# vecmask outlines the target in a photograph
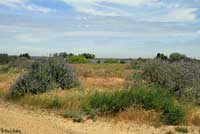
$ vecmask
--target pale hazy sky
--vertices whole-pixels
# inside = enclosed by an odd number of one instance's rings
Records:
[[[157,52],[162,52],[168,54],[172,52],[179,52],[184,53],[192,57],[200,58],[200,0],[0,0],[0,53],[18,54],[20,53],[27,52],[33,55],[47,55],[51,53],[63,51],[77,53],[87,52],[94,53],[99,57],[151,57],[155,56]]]

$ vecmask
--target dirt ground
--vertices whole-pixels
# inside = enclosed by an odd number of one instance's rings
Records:
[[[18,106],[0,101],[0,134],[176,134],[174,130],[174,127],[170,126],[165,126],[157,128],[151,126],[143,125],[139,125],[131,123],[120,122],[116,123],[116,122],[102,120],[100,119],[95,122],[89,120],[85,122],[81,123],[75,123],[70,120],[59,117],[56,116],[51,113],[47,113],[45,112],[25,109],[19,106]],[[200,128],[196,127],[191,127],[193,128],[188,128],[190,134],[200,134]]]

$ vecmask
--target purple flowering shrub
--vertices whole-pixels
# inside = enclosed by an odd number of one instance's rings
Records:
[[[146,62],[144,67],[144,71],[142,75],[145,80],[149,82],[153,83],[165,88],[170,89],[171,92],[180,97],[181,97],[192,100],[194,102],[200,104],[200,61],[191,59],[176,61],[173,62],[156,59],[152,60],[150,60]]]

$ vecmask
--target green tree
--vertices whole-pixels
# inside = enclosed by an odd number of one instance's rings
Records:
[[[66,58],[66,61],[69,63],[79,64],[80,63],[88,63],[89,62],[84,56],[80,56],[79,54],[79,56],[75,55],[74,56],[70,56]]]
[[[168,60],[168,56],[167,56],[162,53],[158,53],[156,57],[156,58],[164,60]]]
[[[94,54],[86,53],[82,53],[84,54],[80,54],[80,56],[83,56],[87,59],[95,59],[95,55]]]
[[[171,62],[172,60],[172,62],[175,61],[179,61],[187,58],[187,56],[183,54],[177,53],[178,52],[170,54],[169,58]]]
[[[28,59],[31,59],[31,56],[27,53],[23,53],[25,54],[20,54],[19,58],[20,57],[24,57]]]

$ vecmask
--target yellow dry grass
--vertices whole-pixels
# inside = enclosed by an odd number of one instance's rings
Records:
[[[131,122],[134,123],[142,125],[142,124],[146,124],[150,125],[159,126],[160,124],[161,114],[162,116],[161,112],[159,112],[151,110],[148,111],[143,109],[144,108],[137,107],[139,108],[130,108],[124,111],[119,113],[115,116],[114,120],[118,122],[119,121]]]
[[[186,118],[186,122],[189,126],[190,125],[200,126],[200,108],[198,107],[194,107],[196,108],[192,108],[188,113]]]
[[[124,87],[125,81],[123,78],[115,77],[89,77],[85,78],[84,77],[80,78],[81,83],[81,87],[84,88],[91,89],[95,88],[95,89],[99,88],[100,89],[104,89],[108,90],[115,89],[122,89]]]
[[[79,77],[101,77],[105,78],[106,77],[110,77],[125,78],[130,75],[133,70],[128,68],[128,65],[124,64],[73,64],[72,67],[74,67],[75,70]]]

